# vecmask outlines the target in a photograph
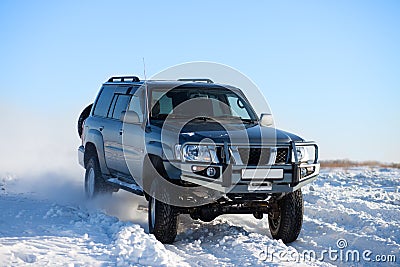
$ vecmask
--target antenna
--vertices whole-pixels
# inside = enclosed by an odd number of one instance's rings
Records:
[[[149,113],[150,115],[149,107],[148,90],[147,81],[146,72],[146,68],[145,61],[144,57],[142,58],[143,62],[143,66],[144,80],[145,92],[146,110],[146,127],[148,126],[149,120]]]
[[[147,80],[146,75],[146,70],[145,61],[144,57],[142,58],[143,64],[143,69],[145,81]]]

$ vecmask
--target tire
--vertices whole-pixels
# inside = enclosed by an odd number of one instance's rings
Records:
[[[296,191],[288,194],[276,202],[275,208],[268,216],[269,227],[271,234],[274,239],[281,239],[285,243],[290,243],[296,240],[300,233],[302,227],[304,208],[304,204],[301,189]]]
[[[157,192],[157,197],[163,199],[166,203],[169,198],[168,193],[158,188],[155,179],[155,183],[153,183],[151,193],[149,196],[148,209],[148,220],[149,230],[150,234],[154,234],[157,240],[165,244],[171,244],[175,240],[177,233],[178,219],[179,215],[175,207],[161,201],[155,198]]]
[[[90,157],[86,165],[85,180],[85,194],[88,199],[92,199],[100,195],[111,195],[112,191],[110,187],[103,179],[98,160],[96,156],[91,156],[93,157]]]
[[[86,119],[90,114],[90,112],[92,108],[93,104],[91,104],[87,106],[81,113],[78,120],[77,125],[78,134],[81,139],[82,136],[83,128],[83,124]]]

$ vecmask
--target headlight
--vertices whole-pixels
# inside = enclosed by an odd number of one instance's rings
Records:
[[[303,147],[298,147],[296,148],[297,156],[298,160],[302,162],[307,161],[308,155],[306,149]]]
[[[207,146],[201,145],[187,145],[185,146],[184,146],[182,155],[184,161],[188,161],[207,162],[211,162],[211,155],[209,150]]]
[[[298,146],[300,147],[296,147],[297,158],[299,162],[304,162],[311,163],[314,161],[315,157],[315,150],[314,146]],[[294,154],[292,154],[292,159],[293,163],[295,161]]]

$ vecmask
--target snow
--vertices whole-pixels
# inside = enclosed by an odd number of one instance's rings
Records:
[[[305,204],[305,212],[303,228],[298,240],[288,245],[283,244],[280,240],[273,240],[269,232],[267,219],[257,220],[250,215],[224,215],[209,223],[191,220],[188,216],[181,215],[177,239],[173,245],[164,245],[148,234],[147,223],[147,204],[144,198],[125,192],[119,192],[110,197],[100,198],[94,201],[84,201],[81,176],[50,173],[40,176],[21,176],[8,174],[0,176],[0,266],[263,266],[267,265],[280,266],[309,265],[314,266],[347,265],[346,259],[337,259],[325,257],[323,261],[304,259],[306,251],[314,251],[319,257],[324,250],[333,249],[343,252],[352,249],[361,253],[367,250],[371,251],[371,257],[377,255],[395,255],[397,262],[385,263],[395,265],[400,261],[400,169],[363,168],[323,170],[320,176],[314,183],[303,188]],[[362,259],[350,264],[362,266],[379,264]],[[299,257],[295,260],[287,255],[295,255]]]

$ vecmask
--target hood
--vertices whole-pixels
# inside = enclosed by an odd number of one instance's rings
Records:
[[[252,144],[271,143],[283,143],[288,143],[291,141],[305,141],[301,138],[294,134],[270,127],[262,127],[258,124],[250,125],[244,125],[241,123],[229,123],[222,126],[220,123],[207,121],[198,121],[185,124],[181,123],[167,124],[169,125],[164,124],[163,129],[163,133],[166,134],[170,133],[175,135],[180,130],[179,139],[179,143],[192,142],[200,142],[205,139],[210,139],[216,143],[222,143],[226,142],[231,143],[246,143],[248,142]]]

